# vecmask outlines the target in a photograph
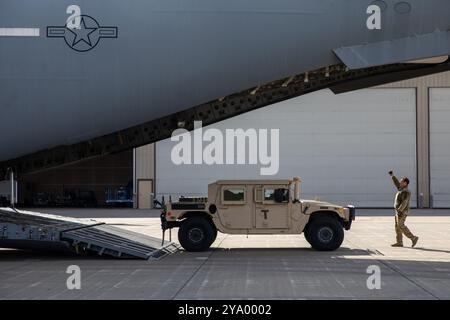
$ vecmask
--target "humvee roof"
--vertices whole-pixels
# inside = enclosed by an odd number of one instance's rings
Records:
[[[243,184],[272,184],[270,185],[279,184],[289,184],[293,181],[291,180],[219,180],[213,183],[220,184],[228,184],[226,185],[233,184],[238,184],[236,185]]]

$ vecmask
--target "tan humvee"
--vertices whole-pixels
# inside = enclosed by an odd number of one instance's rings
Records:
[[[295,178],[291,180],[266,180],[244,181],[222,180],[208,185],[208,198],[189,198],[181,197],[178,202],[169,202],[164,208],[161,217],[163,232],[174,227],[179,227],[178,236],[180,243],[186,251],[202,251],[208,249],[215,240],[218,231],[229,234],[299,234],[304,232],[306,239],[314,249],[324,251],[334,250],[340,247],[344,237],[344,229],[349,230],[352,222],[355,218],[355,210],[353,206],[343,207],[330,203],[312,200],[300,200],[300,178]]]

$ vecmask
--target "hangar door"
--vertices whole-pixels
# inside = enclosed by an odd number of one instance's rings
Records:
[[[317,198],[339,204],[354,204],[361,207],[392,207],[394,189],[387,174],[388,170],[393,167],[399,175],[407,175],[411,180],[412,206],[416,206],[416,106],[415,89],[367,89],[335,96],[330,90],[323,90],[279,103],[203,128],[203,132],[210,127],[218,128],[223,132],[227,129],[239,128],[248,129],[279,129],[279,170],[275,176],[260,176],[260,168],[264,165],[207,165],[203,164],[175,165],[171,160],[171,151],[177,143],[168,139],[156,144],[156,189],[158,197],[172,195],[173,199],[181,195],[207,195],[207,183],[222,179],[284,179],[299,176],[302,181],[301,190],[303,198]],[[224,140],[224,146],[231,142]]]
[[[431,88],[429,93],[430,105],[430,188],[432,199],[432,203],[433,207],[450,208],[450,88]]]

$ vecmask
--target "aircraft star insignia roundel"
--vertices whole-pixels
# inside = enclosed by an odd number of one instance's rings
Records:
[[[86,15],[79,15],[80,21],[78,28],[68,27],[67,24],[64,26],[47,26],[47,38],[64,38],[65,41],[68,47],[78,52],[84,52],[89,51],[96,47],[102,38],[118,38],[118,27],[108,27],[100,26],[96,20],[90,16]]]

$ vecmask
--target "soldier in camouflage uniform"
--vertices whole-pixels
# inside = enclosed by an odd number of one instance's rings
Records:
[[[416,245],[419,238],[413,235],[409,229],[405,224],[406,217],[409,211],[409,205],[411,194],[409,190],[408,191],[409,179],[404,177],[399,181],[395,176],[391,170],[389,174],[392,178],[394,184],[398,191],[395,196],[394,208],[396,212],[395,219],[396,243],[391,246],[396,247],[403,247],[403,234],[407,237],[412,241],[412,248]]]

